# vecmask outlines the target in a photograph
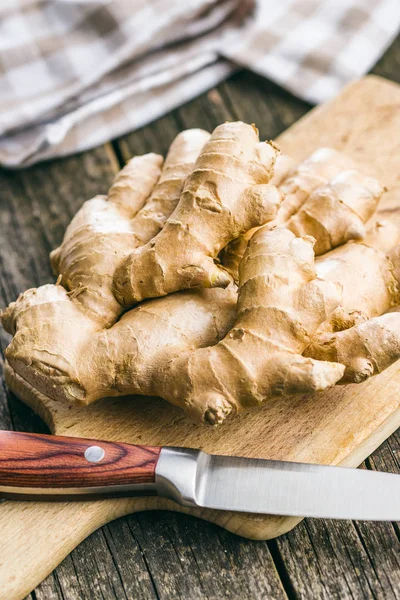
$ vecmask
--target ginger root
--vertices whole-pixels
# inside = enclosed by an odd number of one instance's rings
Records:
[[[400,312],[391,312],[368,320],[345,330],[334,333],[322,333],[308,346],[304,355],[320,360],[338,362],[345,366],[344,376],[336,383],[342,384],[349,383],[359,383],[374,375],[380,373],[390,366],[400,358]]]
[[[350,159],[336,151],[328,148],[322,148],[298,165],[279,185],[279,189],[284,199],[275,219],[269,223],[269,227],[284,226],[299,236],[310,235],[316,239],[315,254],[320,255],[352,239],[361,239],[366,235],[364,225],[371,217],[375,211],[384,189],[376,179],[362,175]],[[247,246],[249,240],[254,231],[251,231],[231,242],[222,254],[222,262],[237,282],[239,265]]]
[[[331,360],[343,364],[346,369],[343,377],[338,383],[359,383],[371,376],[380,373],[400,358],[400,315],[398,305],[400,301],[400,245],[396,246],[385,253],[394,243],[399,241],[399,230],[387,223],[378,222],[373,225],[362,243],[349,244],[327,254],[318,261],[317,270],[320,276],[332,281],[342,281],[342,304],[332,314],[329,320],[322,325],[303,354],[321,360]]]
[[[316,262],[317,275],[322,279],[340,284],[342,289],[340,306],[333,312],[329,320],[322,325],[321,331],[340,331],[367,320],[380,315],[400,303],[399,288],[400,266],[400,256],[398,250],[398,246],[386,253],[380,249],[382,239],[379,233],[374,237],[370,231],[369,238],[356,243],[349,243],[335,249],[318,258]]]
[[[241,264],[237,317],[234,325],[225,338],[215,345],[183,355],[170,364],[167,372],[161,373],[157,393],[172,403],[183,407],[195,421],[219,424],[231,413],[236,413],[244,407],[259,405],[276,396],[286,396],[301,392],[316,392],[331,386],[343,376],[343,365],[303,357],[302,353],[316,330],[340,302],[340,289],[337,285],[317,279],[314,266],[313,238],[298,238],[289,230],[261,228],[254,234]]]
[[[296,238],[289,230],[279,229],[269,231],[261,229],[253,238],[243,265],[238,302],[238,316],[232,329],[236,306],[236,291],[233,285],[226,289],[190,290],[148,302],[128,312],[110,328],[96,331],[93,323],[69,298],[62,286],[49,285],[25,292],[3,314],[3,323],[7,330],[16,332],[5,356],[13,368],[32,385],[56,399],[86,403],[105,396],[132,394],[158,395],[183,408],[198,422],[219,423],[232,411],[236,412],[243,406],[259,404],[273,396],[325,389],[343,376],[344,367],[330,362],[320,362],[301,356],[313,333],[341,301],[338,285],[316,279],[311,238]],[[75,338],[75,328],[80,332]],[[229,331],[228,335],[217,343]]]
[[[128,312],[110,328],[98,329],[95,323],[74,303],[61,285],[48,284],[36,289],[27,290],[1,314],[4,328],[14,336],[5,353],[6,359],[16,372],[35,388],[56,400],[86,404],[106,396],[117,396],[129,394],[156,395],[156,384],[159,371],[167,371],[169,363],[183,352],[214,344],[221,340],[234,322],[237,296],[235,285],[224,289],[190,290],[148,302]]]
[[[97,320],[100,327],[111,325],[122,312],[112,292],[111,286],[113,273],[121,258],[129,252],[133,241],[133,236],[130,230],[130,220],[143,205],[150,194],[160,175],[162,162],[162,157],[155,154],[146,154],[132,159],[116,177],[107,196],[98,196],[84,203],[67,228],[62,245],[51,253],[50,257],[54,273],[62,276],[63,285],[71,292],[74,299],[91,318]]]
[[[131,253],[116,270],[114,278],[115,295],[124,306],[132,305],[147,298],[158,297],[179,290],[196,287],[226,287],[231,281],[230,275],[215,262],[218,252],[233,239],[252,228],[271,220],[275,217],[281,198],[275,187],[268,184],[273,175],[274,165],[278,151],[272,143],[260,143],[256,128],[241,122],[224,124],[217,127],[197,160],[193,170],[187,180],[177,208],[165,224],[161,232],[147,244]]]
[[[62,245],[50,254],[53,269],[56,275],[61,275],[63,285],[72,293],[71,297],[90,318],[98,322],[99,327],[110,327],[123,311],[112,292],[112,279],[117,265],[136,247],[146,243],[157,234],[177,204],[185,181],[201,149],[209,138],[209,134],[202,130],[194,129],[181,132],[172,143],[162,169],[162,157],[155,154],[134,157],[116,176],[107,196],[98,196],[84,203],[67,228]]]
[[[274,225],[284,226],[290,217],[298,212],[305,202],[314,191],[321,186],[325,185],[332,179],[342,172],[356,168],[355,163],[349,158],[343,154],[331,148],[320,148],[290,171],[287,176],[281,183],[281,188],[282,192],[285,197],[285,201],[281,206],[275,221]]]
[[[305,235],[312,235],[317,241],[315,247],[316,256],[322,254],[350,240],[361,240],[366,234],[364,225],[374,213],[383,192],[383,188],[377,180],[363,175],[355,170],[349,170],[341,173],[335,177],[327,184],[316,189],[291,218],[286,221],[285,226],[298,236]]]
[[[26,291],[0,315],[4,326],[14,337],[5,352],[8,363],[33,389],[59,401],[87,404],[103,397],[132,394],[157,395],[184,409],[198,423],[218,424],[241,409],[259,405],[276,396],[320,391],[336,383],[357,382],[382,371],[400,357],[400,232],[389,223],[370,220],[384,188],[377,181],[360,173],[346,156],[324,148],[296,167],[271,144],[259,143],[257,129],[239,122],[218,126],[211,136],[200,130],[185,131],[174,140],[163,166],[160,156],[152,154],[132,159],[116,177],[107,197],[97,197],[85,203],[69,225],[62,243],[51,255],[54,270],[60,277],[58,283]],[[235,256],[239,290],[216,257],[224,246],[234,247],[234,238],[241,250]],[[123,314],[127,305],[155,296]]]

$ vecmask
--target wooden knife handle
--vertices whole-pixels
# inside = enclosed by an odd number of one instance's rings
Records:
[[[118,493],[120,486],[131,486],[133,494],[137,490],[151,490],[155,483],[155,471],[161,447],[138,446],[121,443],[69,437],[0,431],[0,495],[24,495],[24,491],[39,495],[52,495],[51,491],[63,495],[86,494],[92,491],[96,494],[109,491]]]

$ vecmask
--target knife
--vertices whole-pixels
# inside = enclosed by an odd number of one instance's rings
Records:
[[[198,450],[174,447],[154,447],[70,437],[0,431],[0,496],[23,499],[57,499],[120,496],[157,495],[171,499],[184,506],[254,513],[360,520],[400,520],[400,475],[338,467],[260,459],[211,455]]]

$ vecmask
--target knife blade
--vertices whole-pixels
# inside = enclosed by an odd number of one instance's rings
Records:
[[[368,520],[400,520],[400,475],[321,465],[239,457],[210,455],[198,450],[184,448],[137,446],[123,443],[67,437],[0,431],[0,495],[4,497],[55,499],[143,495],[157,495],[171,499],[184,506],[253,513],[324,518]]]

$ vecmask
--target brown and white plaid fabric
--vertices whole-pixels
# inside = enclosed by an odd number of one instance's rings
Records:
[[[3,0],[0,4],[0,163],[12,167],[20,167],[37,161],[86,149],[139,127],[197,95],[225,78],[238,66],[245,66],[277,82],[295,94],[314,103],[323,101],[336,94],[343,85],[367,71],[396,35],[400,24],[400,0]]]

